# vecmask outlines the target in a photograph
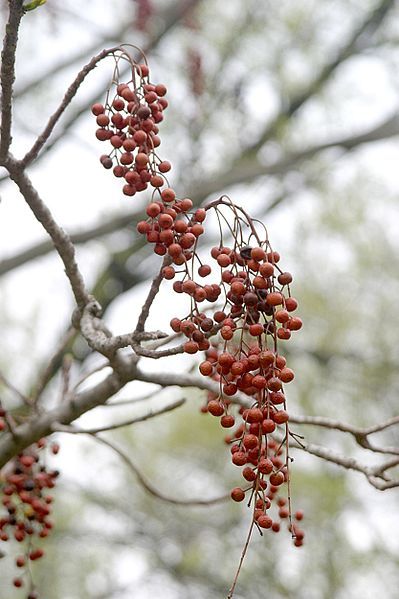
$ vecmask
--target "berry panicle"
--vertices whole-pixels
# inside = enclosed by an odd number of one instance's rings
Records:
[[[44,459],[47,446],[54,455],[60,451],[58,443],[48,443],[46,439],[40,439],[10,461],[0,473],[0,489],[2,497],[2,508],[0,508],[0,541],[6,542],[12,539],[20,545],[21,549],[15,559],[15,564],[18,573],[13,580],[13,585],[17,588],[28,588],[27,599],[37,599],[38,595],[35,591],[29,567],[29,562],[39,560],[45,553],[41,546],[41,542],[49,535],[53,527],[51,517],[53,497],[49,492],[54,488],[60,472],[48,468]],[[0,406],[0,431],[7,432],[7,412]]]

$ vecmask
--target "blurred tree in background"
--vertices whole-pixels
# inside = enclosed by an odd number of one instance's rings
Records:
[[[169,111],[163,127],[163,155],[174,163],[172,186],[198,203],[227,193],[266,223],[273,242],[295,278],[295,291],[306,327],[290,348],[289,363],[298,375],[288,397],[294,415],[321,416],[366,429],[397,416],[399,319],[394,308],[399,286],[398,148],[399,122],[399,13],[396,1],[222,1],[88,0],[84,3],[50,0],[23,18],[18,49],[14,115],[15,154],[34,143],[76,72],[100,49],[123,41],[143,47],[157,77],[168,86]],[[47,541],[47,560],[32,567],[44,599],[204,598],[225,596],[249,525],[245,510],[228,502],[207,506],[174,505],[151,496],[117,456],[89,438],[60,434],[62,453],[54,459],[62,474],[56,494],[55,531]],[[293,502],[306,510],[306,546],[294,551],[286,534],[254,537],[235,596],[309,599],[396,598],[399,579],[397,489],[376,490],[362,474],[295,449],[293,475]],[[118,184],[98,165],[99,145],[94,138],[89,106],[102,98],[109,81],[109,68],[102,63],[87,79],[29,172],[51,209],[73,239],[86,280],[105,311],[105,320],[113,330],[124,332],[134,323],[150,280],[158,268],[159,259],[144,247],[135,230],[146,200],[122,197]],[[1,172],[0,281],[2,345],[0,372],[27,394],[34,388],[37,374],[68,330],[73,302],[60,263],[40,226],[36,227],[5,173]],[[127,453],[147,481],[157,484],[168,497],[209,499],[226,493],[238,480],[216,422],[199,412],[204,392],[128,384],[115,399],[133,401],[120,407],[100,407],[78,422],[83,426],[102,425],[129,415],[140,416],[165,401],[186,398],[184,405],[171,413],[105,434]],[[379,457],[347,432],[297,424],[297,430],[310,443],[371,468]],[[102,362],[72,330],[64,351],[73,358],[70,376],[77,378]],[[167,284],[150,323],[165,330],[176,309]],[[49,407],[60,397],[62,354],[52,362],[51,379],[42,402]],[[177,357],[146,365],[147,370],[189,369],[195,362]],[[393,446],[392,459],[399,454],[397,427],[375,434],[375,445]],[[0,388],[3,405],[18,406],[18,397],[5,385]],[[0,559],[1,580],[12,577],[12,556]],[[7,587],[1,597],[13,599],[21,596]],[[154,391],[147,401],[136,399]]]

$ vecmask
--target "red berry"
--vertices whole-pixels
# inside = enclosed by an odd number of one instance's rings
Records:
[[[297,299],[290,297],[285,299],[285,306],[286,310],[290,312],[295,311],[298,305]]]
[[[273,522],[271,517],[265,514],[265,515],[259,517],[257,521],[258,525],[262,528],[263,528],[267,529],[272,527]]]
[[[167,88],[162,84],[158,84],[157,86],[156,84],[155,90],[156,94],[161,97],[165,95],[167,92]]]
[[[105,110],[103,105],[99,103],[94,103],[96,104],[92,105],[91,110],[94,115],[97,116],[104,113]]]
[[[220,402],[216,400],[212,400],[208,402],[208,411],[214,416],[222,416],[224,412],[224,408]]]
[[[270,484],[276,487],[277,487],[284,483],[285,477],[284,479],[284,475],[281,471],[271,474],[269,480],[270,480]]]
[[[271,306],[275,306],[279,305],[283,303],[283,296],[281,293],[277,292],[272,292],[267,295],[266,299],[266,303],[270,305]]]
[[[161,161],[158,166],[158,170],[162,173],[165,173],[171,170],[171,166],[170,162],[166,161]]]
[[[213,368],[212,364],[208,361],[205,361],[200,364],[199,369],[202,375],[203,374],[205,376],[210,376],[213,372]]]
[[[245,497],[245,493],[241,488],[237,487],[231,491],[231,497],[234,501],[239,502],[243,501]]]
[[[235,420],[233,416],[231,415],[225,415],[221,417],[220,422],[221,426],[224,428],[230,428],[235,425]]]

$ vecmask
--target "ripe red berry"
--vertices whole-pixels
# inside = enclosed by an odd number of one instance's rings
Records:
[[[232,461],[235,465],[240,466],[242,466],[246,464],[247,462],[247,456],[244,452],[238,451],[239,452],[235,452],[232,457]]]
[[[295,331],[301,329],[303,325],[303,323],[301,319],[297,317],[293,317],[288,321],[287,326],[290,330],[291,330]]]
[[[214,416],[222,416],[224,412],[224,408],[222,404],[218,401],[216,400],[212,400],[208,402],[208,412]]]
[[[246,421],[249,423],[257,423],[262,422],[263,418],[263,413],[261,409],[257,408],[252,408],[247,411],[246,417]]]
[[[277,487],[284,483],[285,477],[284,479],[284,474],[280,471],[273,473],[270,476],[269,481],[270,479],[270,484],[276,487]]]
[[[259,443],[259,442],[258,438],[254,435],[250,434],[246,434],[243,439],[243,443],[246,449],[253,449],[258,447]]]
[[[205,376],[210,376],[213,372],[213,368],[212,364],[208,361],[205,361],[200,364],[199,369],[202,375],[203,374]]]
[[[263,325],[259,323],[255,324],[251,324],[249,327],[249,331],[250,335],[256,337],[262,335],[263,331],[264,333]]]
[[[266,259],[266,254],[262,248],[260,247],[256,247],[251,250],[251,256],[252,260],[254,260],[258,262],[262,261]]]
[[[291,331],[282,327],[277,330],[277,336],[279,339],[286,340],[290,339],[291,335]]]
[[[285,383],[291,382],[294,379],[295,375],[293,370],[285,367],[286,368],[281,369],[279,376],[280,380]]]
[[[160,205],[154,202],[147,206],[146,212],[148,216],[154,218],[160,214],[161,210]]]
[[[158,175],[155,175],[151,177],[150,182],[153,187],[157,188],[162,187],[162,186],[164,183],[164,181],[162,177]]]
[[[268,529],[272,527],[273,522],[271,517],[265,514],[265,515],[260,516],[257,521],[258,525],[262,528]]]
[[[161,97],[165,95],[167,92],[167,88],[162,84],[158,84],[157,86],[156,84],[155,90],[156,94]]]
[[[287,272],[282,272],[278,277],[278,282],[282,285],[286,285],[291,283],[292,281],[292,277],[291,273]]]
[[[231,264],[231,262],[230,257],[225,254],[221,254],[217,257],[217,261],[219,265],[220,266],[224,268],[225,268]]]
[[[274,265],[269,262],[264,262],[266,263],[261,264],[259,268],[260,273],[263,277],[267,278],[273,275],[274,271]]]
[[[175,199],[176,195],[174,190],[170,188],[165,188],[161,193],[162,200],[165,202],[173,202]]]
[[[278,292],[272,292],[267,295],[266,299],[266,303],[270,305],[271,306],[276,306],[282,304],[284,299],[282,294]]]
[[[281,410],[274,413],[273,416],[274,421],[278,424],[282,424],[287,422],[289,420],[289,416],[287,412],[285,410]]]
[[[104,113],[105,110],[103,105],[99,103],[95,103],[91,108],[92,113],[96,116],[100,116],[99,115]]]
[[[161,161],[158,166],[158,170],[162,173],[165,173],[171,170],[171,166],[170,162],[166,161]]]
[[[292,297],[289,297],[285,299],[285,307],[288,312],[290,312],[295,311],[298,305],[298,303],[296,299]]]
[[[267,458],[261,458],[263,459],[259,460],[258,466],[258,470],[263,474],[270,474],[273,470],[273,464],[271,460]]]
[[[184,351],[189,354],[194,354],[198,352],[199,351],[199,347],[197,342],[193,341],[187,341],[184,345]]]
[[[231,415],[225,415],[221,417],[220,423],[223,428],[231,428],[235,423],[235,418]]]
[[[231,491],[231,497],[234,501],[239,502],[243,501],[245,497],[245,493],[241,488],[237,487]]]
[[[255,481],[257,476],[255,471],[250,467],[247,467],[243,469],[242,474],[245,479],[250,482],[251,482]]]

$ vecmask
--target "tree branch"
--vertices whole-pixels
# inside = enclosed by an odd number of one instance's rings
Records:
[[[174,410],[184,404],[186,400],[182,398],[168,405],[157,409],[151,410],[142,416],[137,416],[121,422],[99,427],[84,429],[74,426],[62,425],[55,423],[53,428],[53,432],[64,432],[74,434],[85,434],[96,435],[97,433],[106,432],[122,428],[151,419],[157,416]]]
[[[8,154],[12,139],[11,135],[12,113],[12,102],[13,86],[15,78],[15,60],[18,37],[19,26],[23,15],[23,0],[11,0],[9,3],[9,18],[6,26],[6,30],[1,57],[1,114],[0,137],[0,165],[5,160]]]
[[[330,449],[313,444],[304,444],[302,443],[295,445],[295,447],[313,455],[347,469],[357,471],[365,475],[371,485],[380,490],[385,490],[389,488],[399,487],[399,479],[389,479],[386,474],[385,471],[399,464],[399,458],[385,462],[376,466],[366,466],[361,464],[353,458],[342,456],[334,452]]]
[[[160,286],[163,279],[163,268],[167,266],[172,262],[170,256],[165,256],[162,262],[159,272],[153,280],[147,297],[140,313],[136,326],[135,332],[138,333],[143,332],[147,318],[148,318],[150,309],[155,298],[159,291]]]
[[[10,433],[3,432],[0,437],[0,469],[15,455],[42,437],[46,437],[52,434],[55,422],[64,425],[68,425],[83,414],[98,406],[103,404],[116,393],[128,382],[135,379],[135,364],[133,360],[124,360],[124,371],[112,372],[100,382],[90,388],[75,394],[71,394],[61,403],[54,408],[33,416],[16,428],[14,438]]]
[[[302,424],[316,426],[348,433],[352,435],[359,446],[377,453],[399,455],[399,448],[391,447],[379,447],[374,445],[369,441],[368,436],[377,432],[380,432],[399,423],[399,416],[394,417],[384,422],[374,426],[366,428],[359,428],[342,422],[337,420],[318,416],[290,416],[290,422],[298,424]]]

